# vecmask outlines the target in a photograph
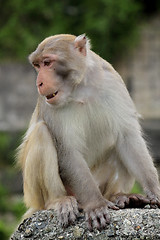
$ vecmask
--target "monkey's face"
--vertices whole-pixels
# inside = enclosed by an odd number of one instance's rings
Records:
[[[71,37],[65,41],[61,35],[59,35],[60,37],[55,39],[54,37],[50,37],[49,39],[45,39],[29,57],[29,59],[32,64],[37,72],[37,77],[36,84],[39,94],[43,96],[46,102],[46,103],[54,105],[63,105],[71,101],[72,97],[72,93],[74,89],[82,80],[86,69],[85,64],[86,56],[78,51],[75,45],[75,36],[69,35]]]

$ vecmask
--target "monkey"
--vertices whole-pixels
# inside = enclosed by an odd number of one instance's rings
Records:
[[[121,208],[132,207],[144,207],[147,203],[154,207],[160,207],[160,187],[157,172],[143,136],[142,130],[139,121],[139,115],[122,79],[112,65],[91,50],[90,39],[84,34],[77,36],[66,34],[60,34],[48,37],[39,44],[34,52],[29,55],[29,61],[37,73],[36,84],[38,92],[38,100],[27,131],[18,150],[18,161],[23,173],[24,200],[28,209],[24,217],[28,217],[38,210],[49,209],[54,209],[57,215],[59,223],[64,227],[75,222],[81,208],[84,212],[86,222],[89,229],[103,229],[110,222],[109,209],[117,210]],[[130,193],[136,179],[143,188],[145,195],[135,194]]]

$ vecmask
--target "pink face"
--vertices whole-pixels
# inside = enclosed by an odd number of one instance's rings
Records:
[[[38,91],[40,95],[45,96],[46,100],[47,103],[51,104],[56,103],[56,102],[62,93],[62,84],[60,80],[59,81],[59,77],[56,72],[57,60],[57,55],[51,54],[46,54],[39,60],[37,60],[32,63],[38,74],[37,77],[36,84]]]
[[[40,95],[44,96],[47,103],[55,105],[62,105],[68,103],[72,98],[72,93],[75,86],[79,84],[83,79],[86,67],[86,36],[81,36],[76,38],[73,36],[66,37],[66,35],[60,35],[57,37],[51,36],[38,45],[37,49],[29,56],[29,60],[37,71],[37,78],[36,83],[38,91]]]

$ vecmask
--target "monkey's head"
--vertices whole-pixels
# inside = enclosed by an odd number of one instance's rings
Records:
[[[84,34],[77,37],[73,35],[62,34],[49,37],[44,40],[40,43],[35,51],[29,56],[29,60],[37,72],[37,78],[36,83],[39,94],[43,96],[47,103],[54,105],[61,105],[65,104],[70,101],[74,89],[77,85],[81,83],[85,75],[86,69],[87,68],[86,63],[87,53],[89,49],[89,41]]]

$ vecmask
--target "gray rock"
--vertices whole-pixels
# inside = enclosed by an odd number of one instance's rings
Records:
[[[55,214],[53,210],[44,211],[40,211],[32,215],[32,217],[25,220],[19,226],[17,231],[12,235],[11,240],[30,239],[38,239],[45,240],[60,239],[64,240],[73,239],[82,240],[80,239],[89,240],[95,239],[93,240],[113,239],[117,240],[126,239],[160,239],[160,209],[126,209],[122,210],[117,210],[119,211],[110,210],[111,221],[109,225],[103,230],[99,231],[95,229],[91,232],[86,228],[85,220],[83,213],[79,216],[75,225],[71,225],[65,229],[60,226],[58,222]]]

